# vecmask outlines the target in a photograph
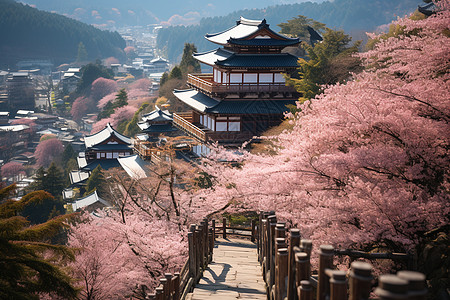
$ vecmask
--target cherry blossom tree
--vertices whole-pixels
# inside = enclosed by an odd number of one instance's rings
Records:
[[[143,79],[139,79],[134,82],[129,86],[130,90],[134,90],[134,89],[146,91],[148,92],[148,91],[152,84],[150,79],[146,78],[141,78]]]
[[[338,247],[370,248],[380,246],[395,251],[406,251],[414,249],[424,237],[422,233],[449,223],[450,202],[448,194],[449,180],[449,131],[450,107],[448,103],[450,58],[450,40],[448,36],[450,20],[449,1],[439,1],[448,6],[444,10],[424,20],[399,19],[396,23],[403,28],[399,35],[379,42],[372,51],[361,54],[367,70],[353,76],[352,81],[327,87],[322,95],[298,105],[299,113],[292,119],[293,129],[285,132],[273,139],[275,155],[257,155],[248,153],[231,159],[242,161],[242,168],[231,168],[215,163],[206,171],[222,183],[214,191],[214,200],[229,201],[234,210],[275,210],[286,223],[300,227],[303,236],[311,238],[320,243],[331,243]],[[231,153],[216,155],[230,158]]]
[[[100,100],[97,105],[97,107],[101,110],[105,107],[107,103],[114,101],[116,97],[116,92],[109,94],[100,99]]]
[[[34,120],[26,118],[19,118],[21,119],[16,119],[11,121],[11,125],[26,125],[30,127],[29,131],[33,133],[36,127],[36,124]]]
[[[148,178],[137,172],[129,176],[118,170],[107,171],[108,184],[105,190],[105,195],[109,201],[113,203],[114,209],[98,213],[94,216],[85,214],[81,222],[73,226],[68,245],[81,250],[77,255],[75,263],[72,267],[75,278],[83,279],[79,281],[83,297],[88,298],[122,299],[135,293],[138,286],[145,286],[151,290],[156,286],[160,277],[167,272],[179,272],[187,257],[187,229],[189,224],[198,220],[191,214],[195,210],[203,217],[210,207],[199,202],[194,206],[193,198],[197,190],[192,179],[193,167],[187,163],[171,161],[169,153],[168,161],[164,160],[160,165],[155,165],[146,170]],[[197,204],[203,208],[198,209]]]
[[[118,89],[117,83],[114,80],[101,77],[99,78],[98,78],[92,83],[90,95],[95,102],[112,93],[116,93]]]
[[[88,98],[84,97],[78,97],[74,102],[71,109],[71,114],[74,121],[78,122],[86,115],[88,108]]]
[[[25,173],[23,165],[17,162],[8,162],[1,167],[1,176],[4,177],[10,178],[11,177],[15,177]]]
[[[106,67],[110,68],[111,66],[111,64],[118,64],[119,62],[119,60],[117,58],[113,57],[109,57],[105,59],[104,63]]]
[[[37,146],[34,154],[35,156],[37,165],[45,167],[48,167],[53,160],[61,155],[64,149],[64,148],[60,140],[54,138],[52,139],[48,139],[41,142]]]

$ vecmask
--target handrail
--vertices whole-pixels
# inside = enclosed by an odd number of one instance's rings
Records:
[[[335,255],[347,255],[353,258],[358,257],[369,259],[396,259],[403,260],[408,259],[409,255],[400,253],[369,253],[352,250],[336,250],[330,245],[321,245],[318,252],[319,260],[317,276],[311,276],[312,240],[301,239],[299,230],[294,228],[288,233],[285,223],[278,223],[274,212],[260,212],[259,221],[256,231],[258,259],[262,267],[263,277],[266,283],[268,292],[268,300],[292,300],[296,299],[307,300],[312,300],[314,295],[316,300],[344,300],[348,299],[353,300],[368,299],[372,286],[372,264],[360,261],[352,261],[347,280],[347,273],[343,271],[333,270],[333,259]],[[425,275],[419,272],[405,271],[398,271],[397,276],[391,275],[379,276],[379,286],[375,291],[381,300],[392,299],[426,299],[426,288]]]
[[[175,113],[173,113],[173,124],[183,130],[197,138],[202,141],[206,141],[206,136],[205,132],[193,124],[186,120],[181,116]]]
[[[188,78],[187,83],[197,88],[210,93],[237,92],[292,92],[296,91],[290,86],[287,86],[286,83],[277,83],[273,82],[269,83],[245,83],[241,82],[235,83],[222,83],[214,82],[212,74],[188,74]]]
[[[160,285],[155,289],[155,293],[148,295],[148,300],[184,300],[192,290],[194,286],[200,279],[204,271],[212,260],[214,244],[214,231],[213,231],[215,220],[212,221],[212,226],[208,226],[208,221],[206,218],[198,224],[191,224],[188,233],[189,253],[188,258],[179,273],[172,274],[167,272],[164,277],[160,279]]]

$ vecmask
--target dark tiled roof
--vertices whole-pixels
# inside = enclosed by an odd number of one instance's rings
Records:
[[[178,130],[170,124],[151,124],[149,127],[144,130],[142,130],[142,132],[147,133],[154,133],[159,132],[161,133],[166,132],[170,132]]]
[[[191,89],[187,89],[185,90],[174,90],[173,93],[179,100],[198,111],[203,112],[208,108],[211,108],[220,102],[210,97],[195,90]]]
[[[102,145],[97,145],[90,148],[90,149],[95,150],[129,150],[133,148],[129,145],[123,144],[100,144]]]
[[[299,39],[280,40],[271,38],[269,39],[258,39],[258,38],[247,40],[230,38],[228,42],[231,44],[237,45],[248,46],[278,46],[282,47],[291,46],[298,44],[300,42]]]
[[[259,68],[296,68],[298,59],[296,56],[286,53],[282,53],[280,54],[235,54],[224,60],[216,62],[216,65],[227,67]]]
[[[281,114],[290,110],[285,106],[290,104],[295,105],[296,100],[224,100],[212,108],[208,108],[205,112],[209,113],[224,114]]]
[[[107,170],[111,168],[120,167],[120,164],[117,159],[98,159],[100,160],[95,160],[91,162],[89,162],[86,166],[82,168],[82,170],[87,171],[92,171],[99,165],[100,165],[102,169]]]

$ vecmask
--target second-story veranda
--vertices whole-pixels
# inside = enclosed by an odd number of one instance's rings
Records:
[[[240,53],[236,53],[219,47],[218,49],[203,53],[194,54],[194,57],[200,62],[213,67],[213,72],[204,74],[189,74],[187,83],[190,87],[195,89],[210,96],[220,98],[232,98],[255,97],[255,98],[268,97],[297,98],[298,96],[294,88],[286,85],[284,74],[294,71],[297,67],[297,57],[287,53],[256,54]]]

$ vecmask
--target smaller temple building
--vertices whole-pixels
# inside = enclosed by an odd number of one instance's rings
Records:
[[[155,110],[149,113],[142,116],[141,121],[137,124],[143,133],[148,135],[149,139],[153,138],[157,138],[161,135],[170,136],[174,136],[176,131],[178,130],[176,127],[172,126],[173,117],[171,113],[167,110],[162,111],[159,107],[155,106]]]
[[[84,138],[85,146],[85,151],[80,153],[78,159],[78,163],[80,171],[91,172],[98,166],[100,165],[102,169],[106,170],[115,167],[120,167],[120,163],[116,160],[120,157],[128,156],[133,154],[133,149],[131,139],[119,133],[108,123],[104,129],[92,135],[87,136]]]

